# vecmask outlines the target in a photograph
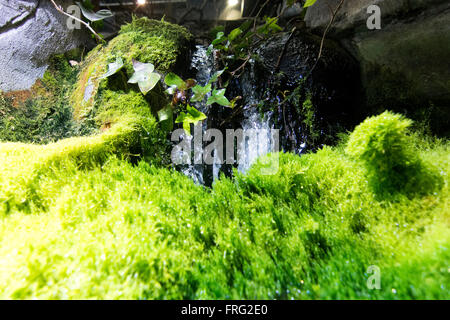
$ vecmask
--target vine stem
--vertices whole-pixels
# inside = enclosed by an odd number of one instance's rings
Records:
[[[322,36],[319,52],[315,63],[308,74],[305,78],[308,78],[316,67],[318,63],[322,56],[325,39],[328,32],[335,20],[335,19],[345,0],[341,0],[338,5],[333,12],[330,7],[331,16],[330,20],[325,29]]]
[[[50,0],[56,9],[56,10],[65,15],[81,23],[85,26],[93,33],[96,38],[102,42],[105,40],[97,33],[95,31],[89,24],[78,18],[65,12],[62,7],[57,4],[56,4],[54,0]]]
[[[244,60],[244,63],[235,70],[233,72],[229,73],[234,77],[236,73],[244,68],[249,61],[251,57],[250,53]]]

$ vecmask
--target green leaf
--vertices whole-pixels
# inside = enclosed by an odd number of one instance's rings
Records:
[[[209,81],[209,83],[213,83],[217,81],[220,76],[225,72],[227,68],[224,69],[216,72],[215,72]]]
[[[175,121],[175,123],[182,123],[186,121],[188,116],[187,115],[186,113],[182,112],[180,112],[180,113],[177,117]]]
[[[191,135],[190,130],[190,122],[183,122],[183,128],[185,131],[187,135]]]
[[[211,90],[213,85],[209,84],[205,86],[196,85],[196,86],[192,88],[194,95],[191,99],[191,101],[195,102],[203,100],[206,94],[208,94]]]
[[[158,82],[161,78],[161,75],[152,71],[154,71],[154,65],[150,63],[142,63],[133,59],[133,67],[135,72],[132,76],[128,81],[128,83],[137,83],[141,91],[144,95],[154,88]]]
[[[243,31],[239,28],[235,28],[237,29],[232,30],[229,35],[228,38],[230,42],[234,41],[237,37],[243,33]]]
[[[217,38],[212,41],[212,45],[215,46],[215,45],[223,43],[224,41],[228,39],[225,35],[224,32],[220,31],[222,32],[218,32],[216,37]]]
[[[154,65],[150,63],[142,63],[133,59],[132,61],[133,63],[133,67],[135,72],[129,80],[128,83],[137,83],[140,81],[145,81],[154,70]]]
[[[118,72],[124,65],[122,58],[118,57],[114,63],[110,63],[108,66],[108,70],[104,75],[99,78],[102,79],[103,79],[111,76]]]
[[[239,28],[244,32],[248,31],[253,24],[253,20],[252,20],[248,19],[250,20],[245,21]]]
[[[112,17],[115,15],[109,10],[103,9],[96,12],[93,11],[83,6],[81,2],[76,2],[76,3],[80,8],[84,17],[93,22],[102,20],[108,18]]]
[[[214,49],[214,46],[211,44],[208,48],[206,53],[208,57],[209,56],[212,54],[212,53]]]
[[[168,105],[159,111],[158,112],[158,117],[160,122],[172,118],[173,114],[173,110],[171,106],[169,105]]]
[[[144,95],[146,94],[155,87],[160,80],[161,79],[161,75],[157,73],[151,72],[148,76],[143,78],[139,81],[138,82],[139,87],[141,91]]]
[[[189,115],[192,122],[192,123],[196,124],[200,121],[204,120],[207,118],[205,114],[199,111],[195,108],[190,106],[191,105],[187,105],[187,110]]]
[[[218,90],[214,89],[212,93],[211,97],[209,97],[207,101],[207,105],[211,105],[214,103],[216,103],[220,105],[229,107],[231,104],[229,100],[225,97],[225,93],[226,89],[222,89]]]
[[[267,35],[272,31],[273,32],[279,32],[283,30],[277,23],[278,22],[278,18],[275,17],[271,18],[267,17],[269,18],[266,18],[266,24],[261,27],[257,29],[258,33],[262,34]]]
[[[201,121],[207,118],[205,114],[199,111],[195,108],[190,106],[191,105],[187,105],[187,113],[182,112],[180,113],[175,121],[175,123],[183,123],[183,127],[185,131],[189,136],[190,134],[190,125],[191,123],[195,125],[196,124],[200,121]]]
[[[175,87],[181,90],[185,87],[185,82],[177,75],[171,72],[167,74],[164,81],[166,85],[167,85],[170,87]]]
[[[171,131],[173,128],[173,108],[170,106],[172,105],[168,105],[159,111],[158,112],[158,116],[160,124],[162,128],[168,131]]]
[[[304,3],[304,8],[310,7],[311,6],[315,4],[317,0],[306,0],[305,5]]]

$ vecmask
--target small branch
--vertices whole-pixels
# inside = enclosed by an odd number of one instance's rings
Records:
[[[322,56],[325,39],[328,32],[335,20],[335,19],[345,0],[341,0],[337,7],[336,7],[334,11],[331,12],[331,16],[330,20],[325,29],[322,36],[320,46],[319,52],[315,63],[312,68],[308,74],[305,78],[308,78],[316,67],[318,63]]]
[[[341,8],[345,0],[341,0],[337,7],[336,8],[332,13],[332,16],[325,30],[324,31],[321,41],[320,49],[318,57],[319,60],[321,56],[325,39],[325,38],[336,17],[338,12]]]
[[[265,7],[269,2],[271,0],[266,0],[266,1],[260,8],[260,9],[257,14],[254,18],[253,31],[257,30],[256,29],[256,26],[257,20]]]
[[[81,23],[87,27],[94,35],[96,38],[102,42],[105,40],[97,33],[95,31],[89,24],[80,19],[65,12],[61,6],[57,5],[54,1],[55,0],[50,0],[56,9],[56,10],[65,15]]]
[[[284,44],[283,49],[278,58],[277,63],[275,67],[275,72],[273,73],[277,73],[279,69],[281,62],[281,61],[285,54],[287,49],[287,47],[293,35],[296,30],[296,27],[294,27],[289,36],[287,40]]]
[[[243,69],[249,61],[251,57],[250,53],[245,59],[243,64],[237,68],[237,69],[232,72],[231,73],[232,76],[235,77],[235,74],[239,71]],[[237,76],[238,77],[241,75]]]

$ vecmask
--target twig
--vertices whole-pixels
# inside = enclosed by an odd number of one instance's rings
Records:
[[[96,38],[102,42],[105,40],[98,34],[95,31],[89,24],[80,19],[65,12],[61,6],[57,5],[54,1],[55,0],[50,0],[56,9],[56,10],[65,15],[81,23],[87,27],[94,35]]]
[[[330,20],[323,33],[321,41],[320,46],[319,52],[315,63],[312,68],[308,74],[305,78],[308,78],[316,67],[318,63],[322,56],[324,43],[325,41],[326,36],[330,28],[334,22],[337,15],[337,14],[341,8],[345,0],[341,0],[340,2],[333,12],[331,12],[332,15]]]
[[[260,9],[257,14],[254,18],[253,31],[257,30],[256,29],[256,24],[257,20],[262,12],[262,11],[269,2],[271,0],[266,0],[266,1],[260,8]]]
[[[251,56],[251,52],[249,52],[247,56],[244,60],[243,64],[238,67],[237,69],[230,73],[234,78],[235,76],[235,74],[239,71],[245,68],[245,67],[250,60]],[[270,0],[266,0],[265,2],[260,8],[256,15],[253,19],[254,21],[253,26],[253,30],[255,33],[256,28],[256,24],[257,20],[262,12],[262,11],[267,4],[268,4]],[[258,42],[262,40],[264,40],[264,38],[257,34],[254,35],[259,38]],[[237,76],[238,78],[242,73]]]
[[[287,45],[288,45],[293,35],[296,30],[296,27],[294,27],[285,43],[284,44],[283,49],[278,58],[277,63],[275,67],[275,72],[273,73],[277,73],[280,66],[281,61],[285,54],[287,49]]]
[[[244,60],[244,63],[235,70],[230,74],[234,77],[237,72],[244,68],[249,61],[251,57],[250,53]],[[241,75],[237,76],[238,77]]]

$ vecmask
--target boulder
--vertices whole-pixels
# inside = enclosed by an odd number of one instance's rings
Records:
[[[337,40],[346,47],[359,62],[361,67],[362,82],[365,89],[366,101],[365,107],[369,113],[389,109],[402,112],[414,119],[430,121],[435,132],[445,135],[449,133],[448,127],[450,96],[450,61],[448,57],[450,53],[450,2],[443,0],[399,0],[395,1],[379,0],[346,0],[337,15],[328,37]],[[307,26],[320,35],[330,20],[331,15],[327,3],[336,8],[340,0],[317,1],[319,2],[308,9],[305,18]],[[371,14],[367,12],[367,8],[374,4],[380,7],[381,13],[381,29],[368,30],[366,21]]]
[[[284,150],[299,152],[314,149],[325,143],[332,144],[335,140],[337,133],[356,123],[362,118],[357,115],[361,97],[359,81],[359,70],[356,60],[335,42],[329,40],[325,41],[321,58],[317,61],[321,38],[310,33],[305,30],[298,30],[293,33],[286,33],[276,34],[260,45],[255,51],[255,59],[252,63],[252,68],[248,68],[239,80],[239,84],[231,87],[232,96],[239,95],[243,96],[245,108],[257,108],[265,114],[270,116],[271,125],[280,130],[281,145]]]
[[[70,30],[67,26],[67,17],[58,12],[49,1],[31,0],[24,1],[20,0],[7,0],[0,3],[0,71],[0,90],[4,91],[23,90],[29,89],[37,80],[43,76],[48,66],[49,59],[52,55],[65,52],[85,44],[89,42],[90,36],[89,32],[84,29],[80,30]],[[58,1],[65,9],[73,1]]]

